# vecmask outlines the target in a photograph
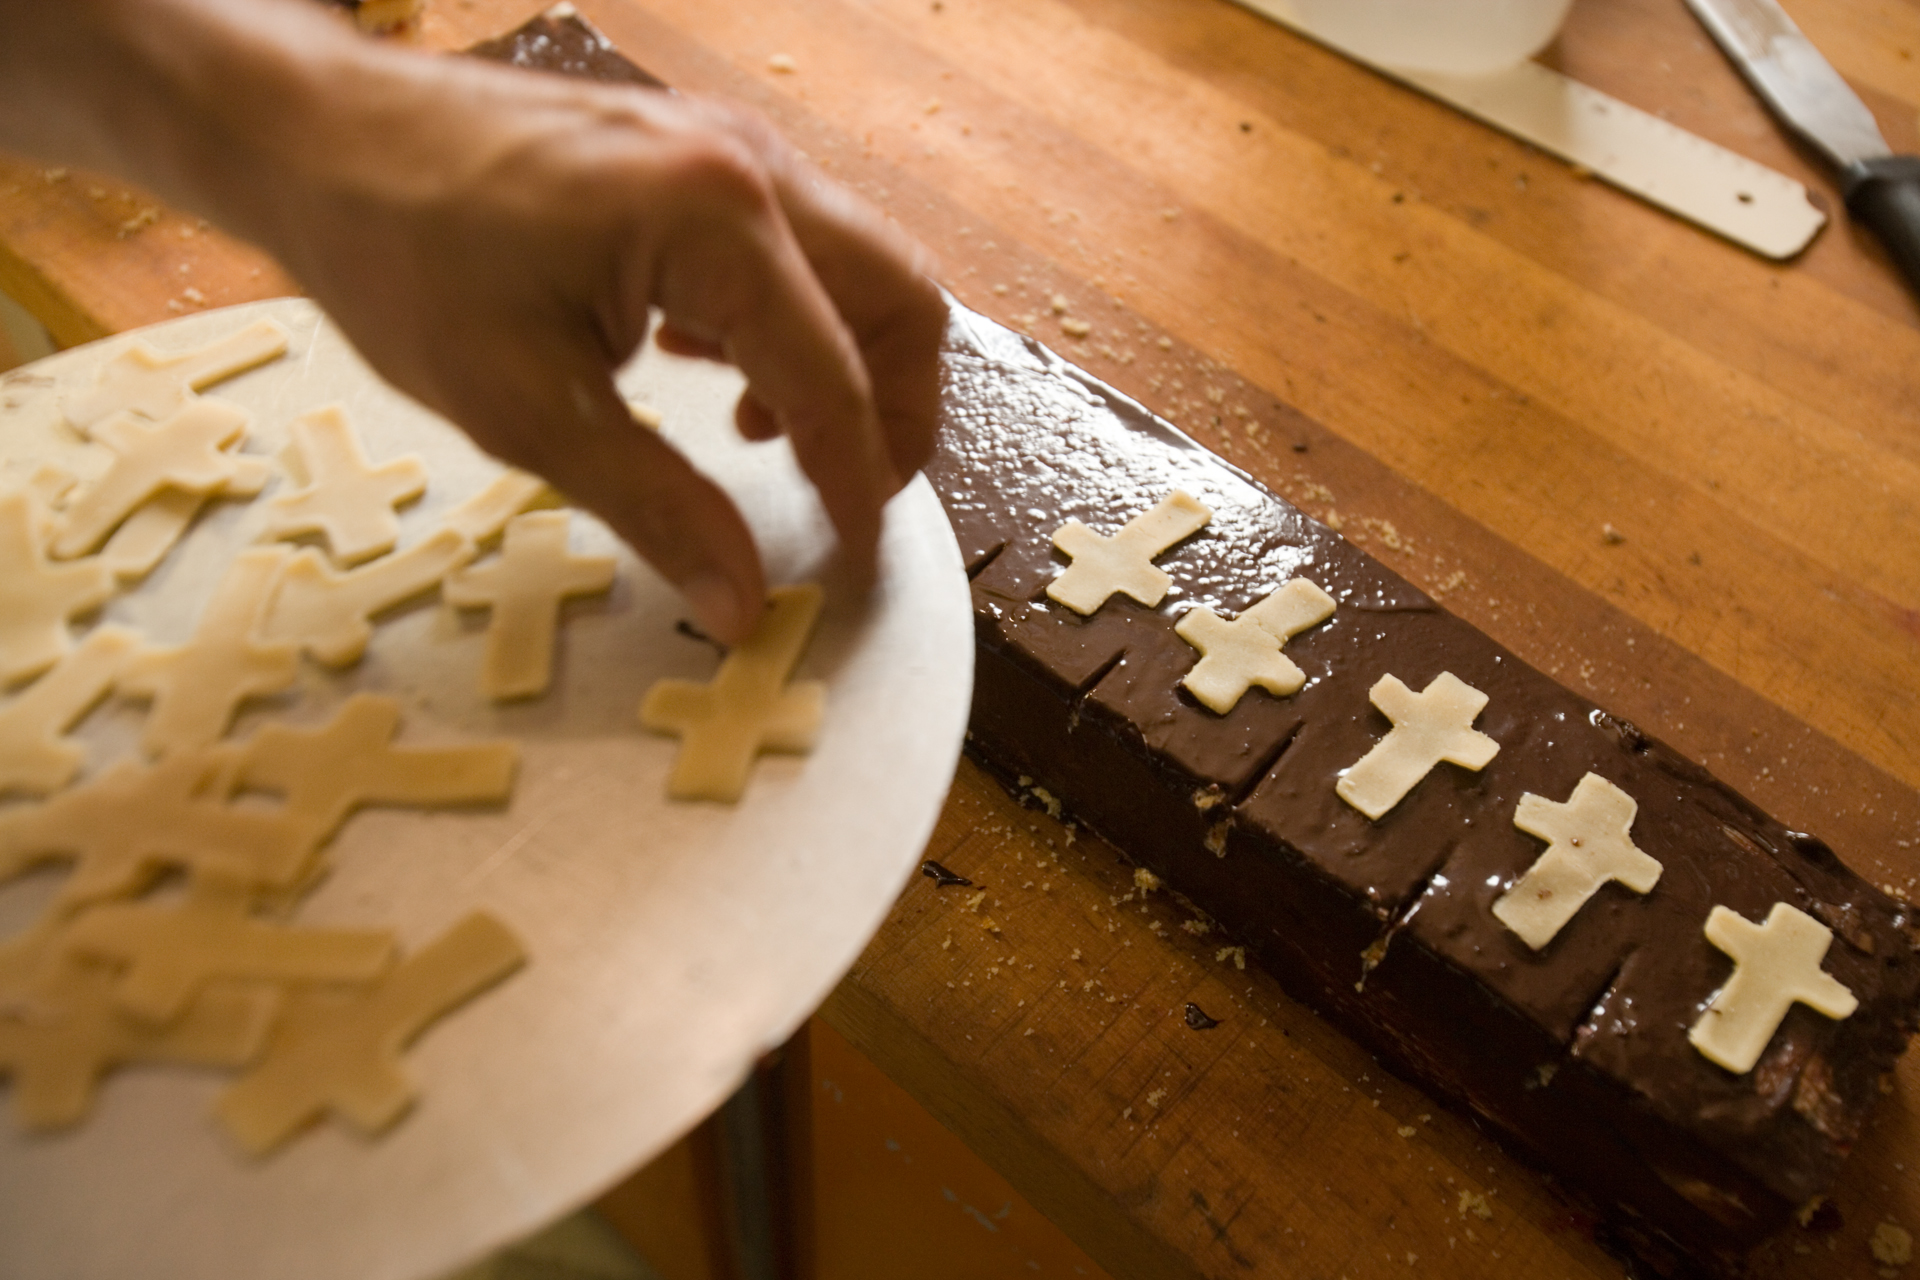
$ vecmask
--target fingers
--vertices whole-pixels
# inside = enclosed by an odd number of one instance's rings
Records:
[[[939,372],[938,351],[948,318],[947,302],[932,278],[931,256],[910,237],[846,188],[830,180],[755,114],[730,104],[702,103],[703,107],[749,144],[773,180],[782,211],[810,267],[854,339],[866,371],[883,440],[894,475],[903,482],[931,457],[938,423]]]
[[[736,405],[735,418],[737,428],[745,438],[755,441],[766,441],[776,438],[780,433],[780,425],[775,415],[749,393],[744,393]]]
[[[568,395],[581,423],[581,448],[549,463],[541,473],[561,491],[600,515],[648,562],[684,594],[702,629],[727,645],[744,642],[759,617],[768,590],[749,529],[729,496],[655,433],[638,426],[605,373],[589,384],[576,383]]]
[[[918,470],[931,455],[937,430],[939,384],[938,351],[947,320],[946,300],[922,268],[925,255],[905,235],[844,189],[831,183],[783,146],[788,156],[779,166],[782,200],[797,239],[839,314],[855,337],[872,387],[875,408],[895,474],[903,480]]]
[[[747,435],[763,439],[776,426],[790,438],[797,462],[816,487],[847,555],[856,567],[867,565],[877,547],[882,507],[897,487],[862,362],[848,334],[795,252],[781,254],[778,283],[773,297],[752,311],[730,334],[728,350],[749,381],[737,418]]]
[[[291,201],[275,242],[383,373],[454,420],[496,456],[539,473],[604,519],[690,597],[710,633],[737,640],[754,621],[765,584],[745,523],[724,494],[661,440],[633,426],[610,377],[643,338],[650,307],[666,315],[657,339],[664,351],[736,363],[748,381],[735,420],[748,439],[787,433],[858,574],[872,568],[885,502],[930,453],[937,416],[937,351],[946,309],[914,244],[863,204],[830,184],[760,123],[689,100],[433,63],[429,99],[458,79],[463,111],[406,114],[460,125],[427,141],[465,149],[426,175],[377,147],[354,152],[350,180],[315,184],[320,197]]]
[[[700,337],[684,332],[670,323],[664,323],[655,330],[656,345],[662,350],[677,356],[723,362],[727,358],[722,344],[714,340]]]
[[[934,450],[939,422],[940,370],[938,355],[948,316],[946,300],[929,280],[922,276],[914,283],[925,286],[913,298],[903,299],[895,311],[875,319],[862,329],[862,349],[873,383],[876,408],[895,474],[904,482],[928,462]]]
[[[724,644],[743,641],[757,620],[767,592],[762,568],[747,525],[728,496],[658,435],[636,424],[613,384],[610,371],[592,360],[584,343],[558,350],[545,343],[545,358],[531,363],[516,360],[507,347],[494,352],[496,360],[466,363],[464,388],[444,408],[481,446],[504,461],[539,474],[574,503],[593,511],[684,595],[702,628]],[[474,370],[492,369],[494,377],[479,377]]]
[[[701,145],[684,157],[671,185],[683,201],[676,224],[656,247],[651,273],[654,296],[667,316],[667,347],[704,353],[717,346],[746,375],[749,395],[738,415],[742,430],[752,438],[763,438],[776,424],[792,441],[796,459],[816,488],[855,571],[871,566],[878,539],[883,505],[898,486],[860,348],[796,242],[764,170],[746,149]]]

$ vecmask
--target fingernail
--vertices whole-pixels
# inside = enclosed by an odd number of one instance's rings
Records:
[[[717,574],[701,574],[682,583],[682,590],[702,629],[715,638],[727,644],[739,643],[747,633],[750,621],[734,586],[725,578]]]

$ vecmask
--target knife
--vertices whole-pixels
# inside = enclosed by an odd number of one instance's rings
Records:
[[[1838,172],[1848,212],[1875,232],[1911,286],[1920,293],[1920,157],[1892,154],[1869,110],[1774,0],[1686,0],[1687,4],[1762,99],[1787,126],[1818,150]]]

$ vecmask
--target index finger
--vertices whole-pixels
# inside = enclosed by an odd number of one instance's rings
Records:
[[[613,382],[612,373],[584,340],[570,342],[550,336],[468,345],[463,377],[445,379],[442,409],[485,450],[509,463],[541,475],[572,502],[594,512],[686,596],[702,627],[725,644],[743,641],[756,619],[766,592],[762,566],[746,523],[728,495],[658,434],[636,422]]]
[[[947,299],[934,280],[931,253],[876,208],[831,178],[752,110],[721,100],[701,100],[699,106],[750,147],[772,180],[784,217],[809,265],[853,339],[870,383],[880,432],[898,482],[903,482],[931,457],[938,424],[940,343],[949,318]]]
[[[693,195],[677,228],[659,243],[654,264],[654,295],[675,330],[718,343],[747,378],[750,395],[771,414],[792,441],[798,463],[815,486],[855,568],[870,567],[877,544],[883,504],[897,487],[858,343],[820,283],[785,218],[768,177],[743,145],[736,150],[713,148],[700,160],[710,172],[695,172],[679,189]]]

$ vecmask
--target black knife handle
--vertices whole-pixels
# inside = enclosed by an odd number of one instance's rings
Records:
[[[1843,174],[1844,199],[1851,214],[1874,231],[1912,287],[1920,293],[1920,156],[1895,156],[1851,163]]]

